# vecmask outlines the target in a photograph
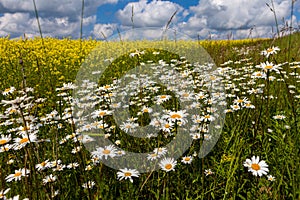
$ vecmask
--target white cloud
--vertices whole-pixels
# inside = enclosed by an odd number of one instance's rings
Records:
[[[182,7],[175,3],[168,1],[160,1],[154,0],[150,2],[146,0],[141,0],[138,2],[133,2],[129,3],[121,10],[117,11],[117,17],[123,26],[132,26],[132,20],[131,22],[132,12],[132,8],[134,14],[133,18],[134,26],[137,27],[162,27],[166,25],[172,15],[178,10],[178,14],[184,10]],[[177,21],[176,15],[173,19],[173,23]],[[188,13],[182,13],[185,15]]]
[[[37,8],[42,31],[44,35],[48,35],[58,37],[78,37],[80,34],[80,25],[81,17],[82,1],[76,0],[37,0],[36,3]],[[39,35],[39,32],[35,16],[33,2],[32,0],[1,0],[0,5],[0,13],[5,13],[0,19],[0,25],[1,29],[0,36],[10,35],[13,37],[18,37],[24,33],[31,35]],[[90,26],[96,22],[96,14],[98,6],[109,3],[117,3],[119,0],[85,0],[83,26],[88,30],[87,26]]]
[[[95,24],[94,28],[92,32],[93,36],[97,39],[106,39],[112,35],[113,35],[114,32],[117,28],[117,24]]]
[[[263,36],[270,35],[271,27],[275,25],[274,13],[268,8],[265,1],[257,0],[217,0],[201,0],[197,6],[192,6],[189,11],[193,14],[185,23],[181,23],[178,25],[179,29],[193,37],[199,35],[205,38],[205,33],[209,33],[209,34],[217,32],[227,35],[233,32],[237,37],[247,36],[251,28],[256,28],[257,32],[256,34],[252,33],[252,35]],[[274,5],[278,21],[279,21],[283,18],[289,18],[290,10],[291,5],[289,0],[274,0]]]
[[[191,9],[195,14],[197,16],[205,17],[207,20],[207,24],[209,28],[224,30],[233,29],[249,28],[255,25],[257,26],[264,25],[270,25],[274,24],[274,15],[266,5],[265,1],[257,0],[251,0],[253,1],[245,0],[229,0],[231,1],[223,0],[201,0],[199,4]],[[279,19],[288,15],[290,8],[290,4],[288,0],[283,1],[275,2],[274,3],[276,14]]]

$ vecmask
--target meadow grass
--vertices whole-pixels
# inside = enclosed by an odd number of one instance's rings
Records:
[[[173,59],[180,74],[187,74],[200,82],[203,77],[196,73],[177,57],[161,51],[159,57],[154,56],[155,49],[146,51],[144,55],[138,55],[134,61],[129,57],[131,52],[113,61],[110,69],[103,77],[102,85],[98,85],[97,104],[93,109],[103,111],[103,115],[94,118],[95,128],[86,128],[92,124],[76,125],[79,119],[74,112],[75,101],[73,92],[76,75],[84,60],[95,47],[105,43],[92,40],[81,40],[44,38],[11,40],[7,38],[0,38],[0,88],[1,92],[0,135],[0,197],[7,198],[20,195],[20,199],[28,198],[33,199],[300,199],[299,139],[300,63],[300,33],[272,40],[200,41],[201,46],[209,53],[221,74],[225,90],[219,103],[226,103],[226,116],[221,135],[216,145],[206,157],[200,158],[194,155],[209,136],[204,128],[211,122],[202,120],[205,115],[215,113],[207,111],[210,95],[196,101],[204,106],[205,112],[199,114],[200,121],[194,134],[190,136],[195,138],[189,149],[173,164],[174,170],[166,171],[162,169],[139,174],[135,177],[121,180],[117,170],[111,169],[101,162],[105,155],[89,152],[84,145],[92,134],[81,135],[84,131],[89,132],[93,129],[101,129],[103,133],[102,137],[107,137],[121,148],[138,153],[152,151],[157,147],[162,147],[175,138],[178,125],[176,120],[170,127],[159,132],[156,140],[149,138],[140,139],[129,136],[124,128],[116,127],[111,116],[110,98],[114,96],[112,88],[117,87],[113,79],[130,69],[131,65],[151,60],[155,63],[162,59],[171,64]],[[141,99],[153,99],[158,95],[169,95],[171,99],[161,104],[168,110],[179,111],[176,99],[171,90],[159,85],[156,93],[140,93],[133,95],[130,113],[138,119],[133,124],[150,123],[149,114],[141,114],[143,106],[149,107],[158,101],[152,100],[147,104]],[[256,155],[268,164],[268,175],[256,176],[247,169],[255,169],[254,165],[249,165],[249,159]],[[261,55],[261,51],[277,46],[281,50],[269,56]],[[204,84],[195,89],[195,93],[206,92]],[[181,161],[184,155],[192,160],[188,165]],[[178,45],[190,45],[188,42],[178,42]],[[163,154],[158,156],[158,162],[164,158]],[[92,97],[87,90],[84,96]],[[164,118],[164,122],[171,122]]]

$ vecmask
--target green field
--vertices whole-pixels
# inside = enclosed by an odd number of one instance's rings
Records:
[[[215,70],[210,74],[204,74],[196,70],[197,65],[175,53],[159,49],[160,44],[151,46],[150,41],[140,41],[151,48],[137,49],[133,46],[108,64],[106,70],[95,83],[82,80],[78,81],[78,73],[85,63],[90,66],[81,75],[97,73],[99,59],[110,59],[109,55],[116,55],[115,50],[124,47],[124,43],[102,42],[91,40],[81,40],[44,38],[11,40],[7,38],[0,38],[0,170],[0,198],[9,198],[19,195],[21,199],[203,199],[300,199],[300,134],[300,33],[276,39],[207,41],[183,41],[169,42],[177,47],[185,49],[199,45],[203,47],[215,64]],[[103,164],[104,159],[118,162],[123,153],[120,148],[127,152],[149,153],[149,162],[157,162],[159,169],[139,173],[134,170],[113,169]],[[144,65],[153,67],[157,79],[164,77],[170,83],[170,87],[148,81],[147,75],[143,76],[143,83],[138,92],[132,92],[134,85],[128,84],[124,90],[118,90],[118,80],[130,70],[141,68],[146,72]],[[186,132],[192,144],[178,158],[171,161],[172,153],[164,152],[164,147],[179,137],[188,115],[197,109],[194,117],[190,114],[193,126]],[[120,126],[113,118],[114,112],[121,112],[117,105],[112,104],[112,100],[120,98],[128,92],[130,104],[124,106],[133,118]],[[189,94],[181,93],[182,81],[176,82],[178,76],[194,85],[191,95],[194,102],[189,109],[184,109],[176,93],[188,98]],[[158,122],[160,131],[156,133],[148,133],[147,137],[137,138],[127,134],[138,126],[144,126],[154,123],[153,115]],[[111,141],[116,146],[100,145],[97,152],[90,151],[89,143],[91,138]],[[204,143],[215,140],[218,142],[205,157],[199,158],[197,154]],[[218,126],[212,122],[222,114],[226,118]],[[95,47],[99,48],[99,57],[89,57]],[[163,106],[163,113],[155,114],[154,105]],[[216,137],[210,130],[222,129],[220,137]],[[222,89],[212,92],[209,84]],[[201,68],[206,72],[207,63],[202,63]],[[174,69],[175,76],[168,72],[169,67]],[[214,85],[216,79],[222,86]],[[215,106],[219,108],[219,114],[214,110]],[[137,84],[141,80],[132,78]],[[259,156],[259,160],[252,158]],[[162,151],[154,151],[158,148]]]

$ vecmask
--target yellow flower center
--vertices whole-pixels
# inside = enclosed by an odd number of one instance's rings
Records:
[[[7,88],[7,90],[6,88],[4,92],[6,93],[10,91],[10,88]]]
[[[22,175],[22,172],[18,172],[14,174],[14,177],[18,177]]]
[[[0,145],[6,144],[7,142],[7,140],[3,139],[1,140],[0,141]]]
[[[210,117],[210,115],[206,115],[205,117],[204,115],[204,118],[209,119]]]
[[[214,76],[210,76],[211,81],[212,80],[216,80],[216,77]]]
[[[24,138],[20,140],[21,145],[22,144],[28,142],[30,140],[28,138]]]
[[[269,65],[265,66],[265,69],[272,69],[274,67],[272,65]]]
[[[170,125],[169,124],[165,124],[165,128],[170,128]]]
[[[110,154],[111,151],[107,149],[106,149],[102,151],[104,152],[102,153],[106,154]]]
[[[11,109],[9,112],[10,114],[15,113],[18,111],[15,109]]]
[[[259,165],[254,163],[254,164],[251,165],[251,168],[256,171],[260,170],[260,166]]]
[[[165,169],[170,170],[172,168],[172,164],[166,164],[165,167]]]
[[[172,117],[170,118],[174,119],[178,119],[182,118],[182,116],[176,113],[170,116]]]
[[[7,147],[1,147],[1,150],[4,151],[9,151],[9,148]]]
[[[46,165],[45,161],[44,163],[43,161],[40,165],[43,167],[47,166]]]
[[[187,161],[190,161],[190,157],[187,157],[183,160]]]
[[[148,111],[149,113],[149,111],[146,107],[143,111],[147,113]]]
[[[130,177],[132,174],[130,172],[126,172],[124,173],[125,177]]]
[[[102,111],[100,113],[99,111],[99,116],[103,116],[107,113],[103,111]]]
[[[189,97],[189,94],[188,93],[184,93],[183,96],[184,97]]]
[[[22,131],[26,131],[30,130],[30,127],[26,126],[27,127],[22,127]]]
[[[161,95],[160,98],[162,99],[164,99],[168,96],[164,95]]]
[[[268,48],[266,51],[269,53],[273,51],[273,48]]]
[[[103,125],[99,125],[98,128],[103,129],[104,129],[104,126]]]
[[[131,128],[131,125],[126,125],[125,128]]]
[[[237,100],[238,103],[241,103],[245,100],[240,99]]]

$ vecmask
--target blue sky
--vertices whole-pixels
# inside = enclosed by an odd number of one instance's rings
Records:
[[[85,38],[91,37],[97,39],[101,39],[108,38],[117,33],[117,29],[122,32],[132,28],[131,15],[133,7],[134,17],[134,27],[146,29],[152,27],[163,28],[174,12],[177,10],[177,13],[170,25],[171,28],[192,38],[199,37],[203,39],[211,38],[214,39],[234,38],[261,37],[273,37],[275,28],[274,13],[267,7],[266,3],[271,6],[271,0],[175,0],[171,1],[163,0],[85,0],[83,34]],[[81,0],[36,0],[42,31],[44,36],[48,36],[61,38],[66,37],[79,38],[80,32]],[[39,33],[34,11],[32,0],[0,0],[0,36],[20,37],[25,34],[29,37],[38,36]],[[291,24],[291,4],[292,0],[273,0],[276,13],[280,29],[284,28],[284,24],[288,23]],[[300,22],[300,1],[298,0],[294,5],[293,27],[299,30]]]

